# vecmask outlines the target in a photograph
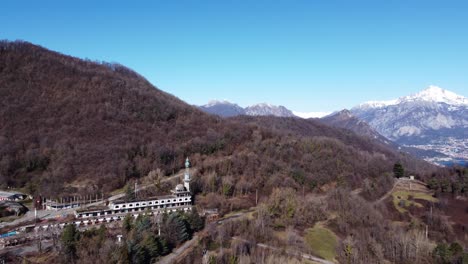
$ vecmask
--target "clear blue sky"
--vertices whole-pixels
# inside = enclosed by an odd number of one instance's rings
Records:
[[[1,3],[0,39],[22,39],[60,52],[79,57],[121,63],[139,72],[159,88],[175,95],[191,104],[202,104],[212,99],[227,99],[243,106],[260,102],[284,105],[295,111],[329,111],[348,108],[367,100],[390,99],[416,92],[432,83],[468,97],[468,1],[393,0],[343,1],[250,0],[182,1],[175,0],[133,1],[38,1],[6,0]]]

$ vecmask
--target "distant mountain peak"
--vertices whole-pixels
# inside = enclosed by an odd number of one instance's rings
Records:
[[[268,116],[291,117],[296,116],[290,110],[285,107],[280,105],[278,106],[266,103],[261,103],[257,104],[244,108],[243,108],[236,104],[225,100],[211,100],[208,104],[198,107],[208,113],[215,114],[220,116],[227,117],[242,115],[259,116]]]
[[[459,106],[460,105],[468,105],[468,98],[463,96],[434,85],[430,85],[429,87],[417,93],[408,96],[404,96],[397,99],[384,101],[369,101],[359,105],[358,108],[380,108],[393,105],[397,105],[401,103],[420,101],[440,103],[446,103],[446,104]]]
[[[256,116],[270,116],[289,117],[293,117],[295,116],[292,111],[291,111],[285,107],[280,105],[278,106],[265,103],[261,103],[259,104],[253,105],[246,108],[245,109],[247,115]]]
[[[217,105],[237,105],[226,100],[211,100],[205,105],[203,106],[208,107],[209,107]]]
[[[208,113],[218,115],[224,117],[229,117],[233,116],[244,115],[245,114],[245,110],[243,108],[236,104],[230,102],[226,100],[211,100],[205,105],[198,107],[202,110]]]
[[[368,137],[379,141],[385,144],[391,144],[385,137],[380,134],[368,124],[364,121],[360,119],[353,115],[351,111],[347,109],[342,110],[334,113],[324,117],[320,119],[320,121],[331,126],[343,128],[350,130],[354,132],[359,135]]]
[[[336,115],[340,115],[349,117],[353,117],[353,115],[348,109],[344,109],[336,113]]]
[[[282,106],[277,106],[270,104],[263,102],[265,103],[261,103],[255,104],[249,107],[262,107],[277,108]]]
[[[427,88],[415,94],[408,96],[400,98],[399,101],[415,101],[417,100],[435,102],[440,102],[449,104],[454,105],[464,105],[468,104],[468,99],[463,96],[459,95],[455,93],[444,89],[437,86],[432,85]]]
[[[442,154],[455,160],[467,160],[468,154],[465,147],[467,142],[466,130],[468,126],[468,98],[437,86],[431,85],[422,91],[390,101],[365,103],[356,107],[351,110],[355,116],[365,121],[382,135],[406,147],[413,147],[420,150],[424,150],[423,155],[429,155],[425,157],[432,162],[438,160]]]

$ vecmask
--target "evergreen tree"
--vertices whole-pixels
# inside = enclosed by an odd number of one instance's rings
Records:
[[[443,243],[443,244],[436,245],[438,246],[433,250],[433,257],[436,262],[437,263],[441,263],[445,264],[446,263],[450,263],[451,255],[451,253],[447,244]]]
[[[61,236],[62,250],[68,261],[74,262],[74,261],[77,257],[76,252],[77,246],[78,240],[79,242],[80,235],[76,228],[74,224],[70,224],[65,227],[63,231]]]
[[[171,246],[176,246],[191,238],[189,225],[185,219],[178,213],[171,213],[167,218],[164,229],[164,238],[168,241]]]
[[[161,237],[158,237],[158,242],[160,245],[161,251],[161,255],[164,256],[170,253],[172,249],[168,243],[167,240]]]
[[[204,227],[204,220],[198,213],[195,207],[194,207],[190,213],[186,214],[186,219],[189,225],[192,232],[192,233],[195,232],[202,230]]]
[[[393,168],[393,172],[395,177],[398,178],[404,177],[404,169],[402,165],[402,164],[399,163],[395,163]]]
[[[134,201],[136,197],[135,196],[135,191],[131,184],[127,184],[125,187],[124,191],[125,195],[124,199],[127,201]]]
[[[124,232],[128,233],[132,230],[133,226],[133,219],[131,215],[129,214],[127,214],[124,219],[123,222],[122,226],[124,230]]]
[[[148,216],[144,215],[139,215],[136,220],[134,224],[135,229],[137,233],[142,233],[145,231],[150,230],[152,224]]]

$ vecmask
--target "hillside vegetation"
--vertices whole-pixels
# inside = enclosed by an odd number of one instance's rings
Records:
[[[99,63],[63,55],[28,43],[3,41],[0,45],[0,154],[0,178],[2,187],[27,187],[29,192],[50,195],[65,192],[70,194],[80,192],[109,191],[121,187],[129,180],[139,178],[158,168],[167,175],[182,168],[184,157],[189,156],[200,172],[199,185],[204,191],[215,192],[225,189],[228,194],[252,192],[256,187],[266,191],[272,187],[282,185],[297,187],[305,185],[308,190],[335,180],[357,186],[367,177],[377,177],[385,171],[390,171],[392,164],[401,158],[398,154],[359,137],[347,131],[328,127],[317,122],[287,118],[259,118],[223,120],[203,113],[171,95],[157,89],[135,72],[118,64]]]
[[[392,171],[396,162],[401,170],[400,176],[413,175],[426,181],[435,193],[467,194],[466,170],[435,169],[430,165],[389,148],[383,143],[359,136],[348,130],[331,127],[314,120],[267,117],[239,117],[223,119],[209,115],[156,88],[135,72],[120,65],[88,61],[60,54],[29,43],[2,41],[0,46],[0,188],[12,187],[22,188],[28,193],[54,197],[101,192],[110,193],[134,180],[170,175],[182,169],[185,157],[189,156],[196,171],[192,185],[197,207],[219,209],[220,216],[251,207],[248,214],[235,213],[219,222],[209,224],[200,235],[200,243],[188,252],[184,263],[201,263],[200,257],[206,249],[212,262],[237,263],[284,263],[295,257],[284,253],[282,249],[315,254],[344,263],[432,263],[433,257],[444,258],[447,246],[440,242],[461,243],[466,247],[466,221],[459,207],[453,217],[457,222],[453,227],[446,214],[454,207],[430,209],[432,205],[421,199],[400,194],[400,198],[417,203],[423,207],[408,206],[408,212],[398,212],[389,197],[395,181]],[[134,246],[123,245],[115,259],[102,257],[114,255],[114,247],[92,247],[94,242],[100,244],[107,230],[77,241],[80,257],[100,263],[125,263],[125,259],[140,257],[147,253],[152,261],[169,252],[157,245],[164,244],[153,230],[143,241],[135,234],[129,236]],[[468,255],[463,250],[450,253],[450,259],[457,261]],[[185,235],[180,241],[172,241],[175,247],[190,237]],[[157,226],[149,219],[144,221],[144,226]],[[327,245],[317,245],[317,240],[327,240]],[[427,225],[431,230],[427,236],[423,235]],[[265,258],[265,247],[271,250]],[[163,189],[173,188],[163,183]],[[454,234],[455,227],[459,234],[458,239]]]

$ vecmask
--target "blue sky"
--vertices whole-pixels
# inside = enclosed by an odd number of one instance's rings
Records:
[[[159,88],[175,95],[191,104],[202,104],[212,99],[227,99],[243,106],[261,102],[284,105],[295,111],[331,111],[351,107],[364,101],[390,99],[417,92],[432,84],[468,96],[468,1],[393,0],[347,1],[250,0],[196,1],[161,0],[147,1],[24,1],[2,0],[0,39],[22,39],[67,54],[79,57],[121,63],[139,72]]]

